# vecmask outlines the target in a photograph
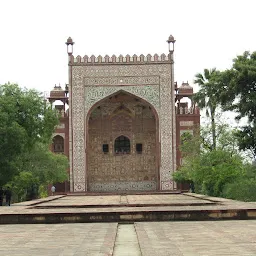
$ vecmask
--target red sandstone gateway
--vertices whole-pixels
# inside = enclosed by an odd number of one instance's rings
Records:
[[[60,100],[62,104],[54,106],[61,112],[61,119],[53,137],[52,150],[57,153],[63,153],[69,157],[70,163],[70,181],[62,184],[56,184],[56,192],[113,192],[122,193],[130,191],[167,191],[181,189],[172,179],[172,174],[181,163],[181,155],[178,149],[181,135],[185,132],[193,133],[194,127],[200,124],[200,115],[199,110],[191,100],[193,89],[188,83],[183,83],[179,88],[174,81],[174,61],[173,56],[175,40],[171,35],[168,40],[169,48],[169,53],[160,55],[107,56],[73,57],[73,40],[69,37],[66,43],[68,48],[69,82],[64,89],[57,85],[50,93],[49,102]],[[184,98],[188,98],[188,102],[184,102]]]

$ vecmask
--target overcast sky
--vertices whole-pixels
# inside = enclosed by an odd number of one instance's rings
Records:
[[[192,84],[195,73],[202,72],[204,68],[211,68],[216,67],[222,70],[230,67],[235,56],[242,53],[246,50],[252,51],[256,50],[255,16],[256,0],[160,0],[156,1],[150,0],[131,0],[127,1],[119,0],[36,0],[0,0],[0,83],[15,82],[24,87],[35,88],[41,91],[49,91],[56,84],[67,84],[67,58],[65,41],[70,35],[75,42],[74,49],[74,55],[83,55],[141,54],[168,53],[168,47],[166,41],[170,33],[176,38],[175,51],[175,79],[179,84],[183,81],[188,81]]]

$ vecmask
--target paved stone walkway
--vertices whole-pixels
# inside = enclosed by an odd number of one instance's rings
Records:
[[[149,256],[198,256],[221,256],[225,255],[236,256],[256,256],[256,223],[255,219],[250,221],[216,221],[194,222],[170,222],[136,223],[135,225],[142,254],[142,255]]]
[[[135,256],[141,256],[141,252],[140,247],[135,228],[135,225],[129,224],[119,224],[118,227],[116,239],[114,247],[114,251],[113,256],[126,256],[130,255]]]
[[[240,220],[238,221],[215,221],[193,222],[143,222],[132,224],[121,225],[116,223],[92,223],[70,224],[54,224],[0,225],[0,255],[11,256],[35,255],[58,256],[78,256],[82,255],[93,256],[121,256],[128,255],[135,256],[139,255],[146,256],[221,256],[225,255],[236,256],[256,256],[256,220]]]
[[[87,255],[94,256],[112,255],[115,241],[117,227],[117,223],[99,224],[90,223],[86,224],[57,224],[49,225],[39,224],[31,225],[33,224],[19,225],[0,225],[0,255],[11,256],[17,255],[18,256],[31,256],[35,255],[40,256],[81,256]]]
[[[137,222],[128,224],[122,223],[91,223],[57,224],[30,224],[0,225],[0,255],[10,256],[14,255],[21,256],[25,255],[74,256],[86,255],[91,256],[170,256],[222,256],[226,255],[237,256],[256,256],[256,220],[231,220],[227,221],[186,221],[180,222],[176,221],[162,222]],[[122,211],[129,216],[133,212],[144,210],[150,213],[154,211],[177,211],[181,210],[185,213],[191,209],[200,212],[211,209],[213,213],[221,209],[225,211],[231,209],[251,209],[251,215],[255,216],[256,203],[248,203],[187,193],[183,194],[120,195],[53,196],[48,198],[11,205],[11,207],[0,207],[0,216],[13,216],[38,214],[38,218],[42,218],[40,214],[49,214],[53,216],[60,213],[69,213],[73,216],[78,213],[85,213],[94,217],[93,213],[107,212],[113,216]]]

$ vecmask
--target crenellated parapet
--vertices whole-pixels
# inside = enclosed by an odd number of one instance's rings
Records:
[[[71,55],[69,60],[70,60],[69,64],[72,65],[90,65],[101,64],[99,65],[106,64],[133,64],[137,64],[164,63],[169,63],[172,61],[171,54],[165,55],[167,54],[162,54],[160,55],[156,54],[152,55],[148,54],[149,55],[132,55],[134,56],[126,55],[127,56],[119,55],[120,56],[112,55],[111,57],[107,55],[103,57],[100,55],[97,57],[93,55],[89,57],[90,56],[84,55],[86,56],[82,57],[79,55],[75,57]]]

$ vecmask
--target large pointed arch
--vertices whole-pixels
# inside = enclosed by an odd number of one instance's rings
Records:
[[[152,85],[148,86],[144,85],[146,86],[123,86],[121,90],[120,87],[112,86],[114,87],[97,86],[99,87],[86,87],[85,90],[85,100],[87,103],[85,106],[85,115],[87,115],[91,108],[96,104],[110,96],[120,92],[123,91],[137,97],[151,105],[158,114],[158,116],[160,115],[159,110],[160,112],[160,100],[159,93],[160,95],[159,85]]]
[[[86,127],[88,124],[88,119],[93,110],[97,107],[104,101],[109,98],[119,94],[120,93],[125,93],[133,97],[150,106],[153,112],[158,126],[159,124],[159,117],[158,108],[156,108],[156,106],[159,107],[158,103],[153,105],[150,101],[147,101],[143,96],[143,98],[124,89],[120,89],[116,91],[116,92],[108,94],[104,97],[95,102],[92,99],[90,102],[91,104],[90,108],[86,107],[87,111],[85,112],[86,118]]]
[[[84,131],[85,129],[86,161],[86,186],[89,191],[100,192],[104,191],[137,190],[158,190],[160,186],[160,152],[159,129],[159,120],[157,111],[152,104],[137,96],[124,90],[118,90],[118,91],[96,102],[89,110],[86,117]],[[118,180],[118,175],[114,181],[108,179],[105,171],[105,180],[98,183],[95,177],[100,173],[102,173],[101,168],[103,167],[96,167],[97,171],[96,175],[91,166],[101,162],[101,156],[105,159],[109,157],[109,162],[116,163],[116,160],[112,161],[114,157],[121,157],[130,158],[123,161],[127,161],[128,164],[118,165],[114,164],[111,168],[116,169],[123,168],[122,166],[128,165],[130,162],[134,163],[136,159],[140,161],[140,166],[132,170],[139,176],[139,168],[147,172],[143,177],[136,177],[139,179],[134,181],[128,180],[124,180],[124,177],[119,176],[120,180]],[[144,129],[139,133],[142,134],[145,132],[147,140],[142,139],[135,141],[137,140],[132,138],[138,138],[138,132],[135,131],[134,126],[130,129],[130,125],[124,124],[124,127],[129,130],[123,130],[118,126],[114,125],[117,119],[123,120],[127,119],[130,124],[135,122],[136,117],[140,116],[138,109],[141,109],[143,113],[148,113],[149,116],[145,116],[140,119],[142,123],[149,119],[152,120],[154,128],[150,132],[144,124]],[[97,128],[92,128],[92,123],[100,124],[99,118],[102,118],[103,112],[110,124],[107,124],[105,118],[103,126],[107,125],[111,126],[111,131],[107,134],[112,138],[108,141],[101,142],[102,146],[99,143],[99,137],[95,136]],[[129,143],[129,150],[124,150],[121,152],[115,152],[114,147],[115,147],[116,138],[123,136],[131,140],[131,146]],[[129,100],[120,105],[122,107],[110,107],[111,111],[106,112],[105,106],[111,102],[115,104],[121,103],[115,99],[124,97]],[[145,154],[136,150],[137,146],[144,142],[148,147],[145,146]],[[107,147],[109,151],[107,152],[103,152],[102,147]],[[131,110],[126,106],[130,104],[135,107]],[[115,127],[119,127],[121,130],[117,131],[116,132]],[[127,172],[127,168],[124,168],[123,173]],[[148,135],[153,132],[153,136]],[[97,155],[97,153],[99,157],[97,161]],[[147,151],[152,153],[146,153]],[[94,146],[98,149],[93,148]],[[153,140],[153,142],[148,141]],[[105,168],[110,168],[106,166]]]

